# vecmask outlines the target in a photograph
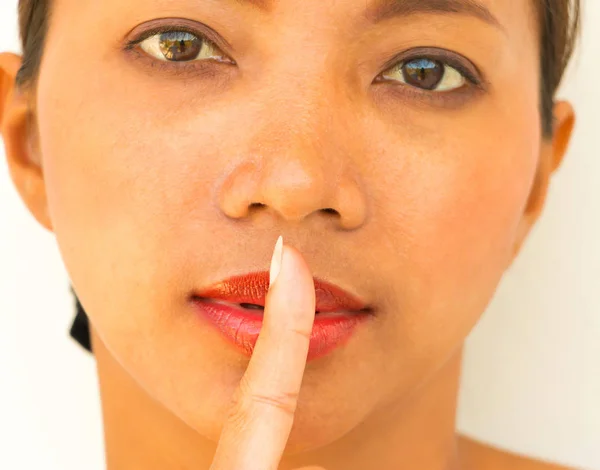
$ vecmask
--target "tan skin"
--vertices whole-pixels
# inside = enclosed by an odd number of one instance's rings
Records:
[[[102,400],[108,469],[292,469],[315,465],[331,470],[392,470],[549,469],[558,467],[493,449],[457,435],[455,424],[462,346],[543,209],[551,176],[563,159],[574,123],[574,111],[568,102],[556,102],[553,138],[543,138],[539,107],[539,57],[537,25],[529,2],[481,1],[501,26],[468,14],[422,13],[398,16],[373,25],[364,17],[365,0],[314,2],[281,0],[265,10],[242,2],[115,0],[96,2],[56,0],[37,87],[21,94],[12,85],[21,60],[16,54],[0,54],[0,122],[11,176],[30,213],[47,229],[53,231],[74,286],[90,318]],[[186,301],[189,292],[233,275],[267,269],[275,240],[281,233],[286,243],[280,275],[269,295],[261,341],[250,361],[195,317]],[[305,365],[307,338],[292,331],[310,331],[314,314],[312,275],[337,284],[373,304],[377,316],[344,347]],[[152,19],[154,24],[184,24],[211,36],[218,46],[209,56],[183,64],[163,61],[139,48],[126,52],[123,44],[142,31]],[[480,86],[446,69],[440,89],[424,89],[407,82],[390,59],[407,60],[414,49],[425,47],[436,61],[447,58],[479,76]],[[257,394],[288,398],[279,406],[251,399]]]

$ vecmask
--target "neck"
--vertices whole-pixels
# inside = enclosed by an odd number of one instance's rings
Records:
[[[279,468],[286,470],[317,464],[329,470],[396,470],[400,468],[418,468],[422,470],[459,470],[458,441],[455,428],[455,418],[459,384],[462,350],[460,350],[407,400],[381,409],[337,441],[315,451],[284,457]],[[198,434],[148,395],[122,368],[105,348],[92,329],[92,341],[97,364],[102,406],[107,470],[123,470],[133,468],[155,469],[174,468],[196,470],[209,469],[217,444]]]

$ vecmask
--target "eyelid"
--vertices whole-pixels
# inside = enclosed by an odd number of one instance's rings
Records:
[[[134,48],[143,41],[157,34],[173,31],[187,32],[196,36],[200,39],[208,41],[212,43],[226,55],[231,59],[231,52],[232,48],[230,44],[211,28],[201,23],[183,18],[162,18],[149,21],[136,27],[125,36],[133,36],[133,39],[126,39],[124,47],[127,51]]]
[[[397,66],[401,66],[415,59],[424,58],[438,61],[455,69],[459,72],[472,84],[485,89],[487,85],[487,79],[477,66],[468,59],[460,54],[439,48],[427,47],[418,47],[401,53],[386,62],[384,66],[384,72],[389,70]]]
[[[193,72],[196,66],[198,72],[207,73],[205,61],[176,61],[159,64],[159,59],[154,59],[145,52],[139,50],[137,46],[145,40],[155,35],[166,32],[186,32],[196,36],[200,39],[210,42],[226,56],[230,65],[236,65],[236,61],[231,58],[231,45],[220,35],[211,28],[202,23],[184,18],[161,18],[148,21],[132,29],[126,36],[133,36],[133,39],[125,39],[124,49],[129,52],[137,52],[138,57],[151,62],[153,67],[162,67],[169,71],[178,74]],[[391,59],[385,62],[385,66],[382,73],[374,80],[379,81],[382,74],[396,66],[401,66],[407,62],[420,58],[432,59],[440,62],[457,70],[472,85],[471,90],[488,91],[489,82],[480,69],[471,61],[461,54],[438,47],[416,47],[397,54]],[[414,93],[431,94],[431,92],[419,91],[413,91]],[[195,62],[195,66],[189,62]]]

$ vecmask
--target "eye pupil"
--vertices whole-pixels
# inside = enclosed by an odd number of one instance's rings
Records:
[[[438,61],[422,58],[424,59],[415,59],[406,63],[401,67],[405,82],[413,86],[429,90],[435,89],[440,83],[444,76],[444,65]]]
[[[165,32],[159,35],[159,45],[161,52],[165,58],[171,61],[187,61],[195,59],[201,51],[202,45],[202,40],[192,34],[181,31],[177,31],[173,32]]]

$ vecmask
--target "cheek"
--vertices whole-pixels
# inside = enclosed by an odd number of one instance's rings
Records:
[[[220,339],[210,332],[197,329],[191,319],[182,319],[180,313],[186,311],[184,287],[193,281],[194,266],[190,266],[190,251],[211,247],[220,236],[210,202],[215,181],[223,164],[214,153],[220,148],[214,136],[223,136],[221,115],[231,114],[231,109],[220,109],[208,120],[214,127],[202,126],[182,118],[181,108],[169,100],[149,101],[143,97],[151,95],[144,89],[134,93],[124,87],[111,87],[112,81],[104,76],[104,82],[87,79],[76,70],[57,67],[55,73],[45,75],[38,86],[38,113],[48,204],[58,245],[71,280],[96,332],[112,355],[143,388],[165,403],[178,403],[178,411],[188,418],[198,413],[216,412],[223,404],[222,387],[210,388],[211,383],[227,384],[228,389],[240,378],[233,367],[224,373],[222,363],[207,360],[211,352],[222,349]],[[215,432],[211,415],[198,417],[195,423],[202,423],[207,433]],[[209,390],[201,407],[193,396],[196,390]],[[79,85],[71,90],[60,85],[70,79]],[[215,230],[208,230],[193,221],[200,221]],[[176,120],[170,119],[174,111],[180,115]]]
[[[393,172],[394,164],[386,166],[387,192],[380,194],[380,217],[388,220],[389,245],[403,255],[385,264],[385,268],[398,279],[401,274],[401,287],[394,287],[393,302],[404,312],[394,333],[406,336],[406,342],[431,353],[431,348],[444,349],[459,344],[486,308],[511,258],[517,227],[523,214],[535,173],[540,145],[539,118],[535,101],[524,99],[513,116],[504,116],[500,113],[473,113],[473,118],[462,118],[440,130],[410,129],[400,141],[409,143],[394,156],[387,152],[385,159],[402,158],[401,171]]]
[[[190,129],[185,120],[179,118],[174,126],[168,110],[174,104],[168,100],[150,101],[124,87],[111,87],[113,77],[95,81],[78,75],[79,71],[57,68],[55,73],[45,75],[39,85],[39,120],[48,205],[60,251],[76,291],[98,330],[107,333],[105,337],[134,342],[132,332],[158,329],[158,320],[148,310],[173,311],[173,293],[181,289],[174,274],[185,262],[181,232],[190,220],[207,220],[200,213],[207,205],[218,165],[197,165],[197,159],[214,162],[205,149],[219,148],[211,141],[212,129]],[[196,246],[208,246],[208,232],[197,231]],[[71,90],[61,86],[67,78],[79,84]],[[207,143],[204,147],[197,144],[201,140]]]
[[[415,242],[413,246],[416,264],[425,286],[449,299],[459,294],[466,304],[471,296],[487,298],[502,274],[511,253],[517,226],[522,215],[534,174],[536,157],[530,145],[520,146],[514,140],[503,145],[490,144],[498,141],[487,137],[478,142],[472,139],[444,147],[452,154],[443,156],[452,159],[454,155],[459,155],[454,164],[443,164],[429,172],[429,181],[414,190],[419,192],[420,210],[414,212]]]

